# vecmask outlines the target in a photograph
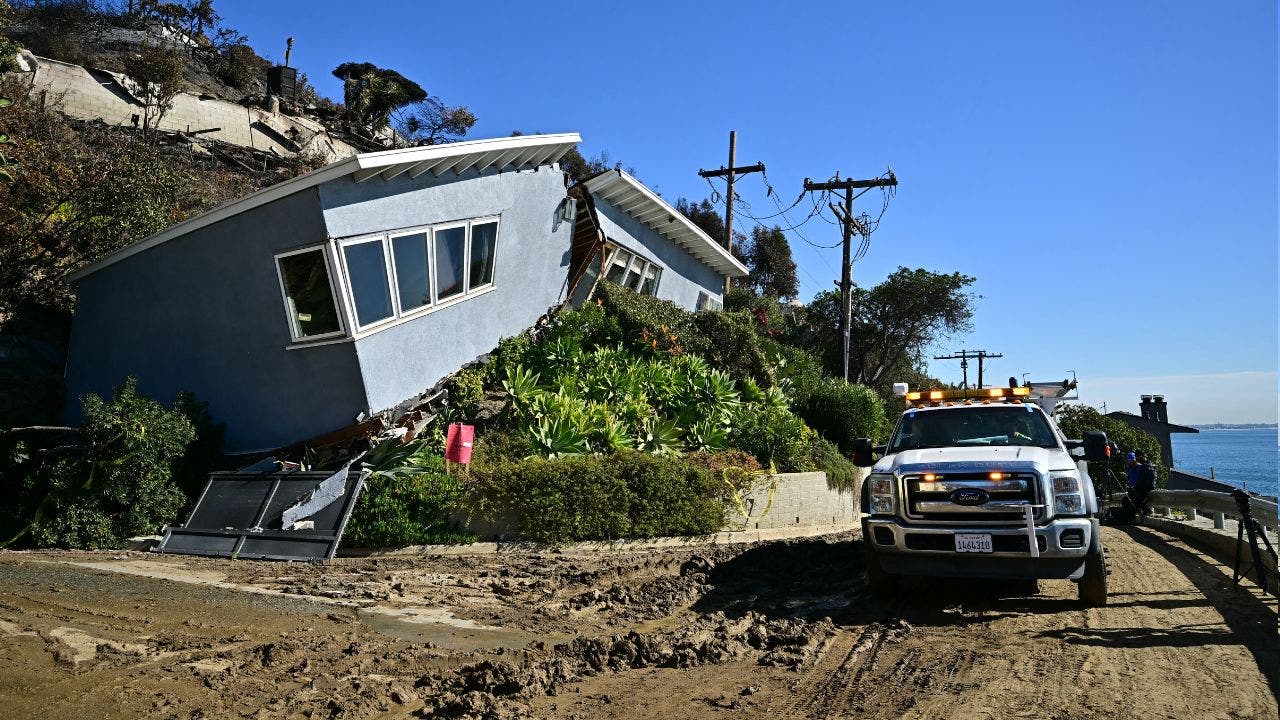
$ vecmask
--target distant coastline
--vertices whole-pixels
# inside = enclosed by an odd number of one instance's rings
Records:
[[[1262,423],[1249,423],[1239,424],[1217,423],[1211,424],[1194,424],[1189,426],[1201,430],[1229,430],[1252,429],[1278,429],[1277,424],[1273,423],[1268,424]]]

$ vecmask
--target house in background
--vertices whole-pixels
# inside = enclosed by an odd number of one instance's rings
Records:
[[[1106,416],[1118,420],[1136,429],[1147,432],[1157,439],[1161,447],[1161,462],[1164,467],[1170,469],[1174,468],[1171,438],[1172,433],[1199,433],[1196,428],[1174,424],[1168,421],[1167,403],[1162,395],[1142,395],[1140,399],[1140,416],[1123,411],[1108,412]]]
[[[590,290],[600,275],[691,308],[719,306],[725,276],[743,276],[747,269],[650,190],[619,171],[602,174],[571,191],[557,161],[581,139],[576,133],[492,139],[360,154],[229,203],[116,252],[73,276],[77,297],[66,370],[68,398],[91,392],[107,395],[129,375],[137,377],[140,392],[163,401],[190,390],[226,428],[229,453],[272,450],[347,427],[362,417],[391,410],[415,398],[507,337],[527,329],[551,308]],[[68,420],[78,421],[79,402],[68,402]]]

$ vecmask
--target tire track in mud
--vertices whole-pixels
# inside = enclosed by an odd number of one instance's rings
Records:
[[[910,626],[899,619],[892,618],[882,623],[871,623],[856,633],[851,631],[839,633],[832,638],[804,678],[792,685],[790,699],[779,708],[771,708],[769,714],[784,718],[817,718],[840,717],[852,696],[858,694],[865,674],[875,668],[877,659],[886,642],[897,642],[910,630]]]

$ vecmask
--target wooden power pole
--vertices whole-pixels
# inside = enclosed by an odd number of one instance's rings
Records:
[[[865,180],[838,180],[821,183],[815,183],[806,178],[804,182],[805,192],[822,191],[844,191],[843,208],[831,205],[841,223],[843,229],[841,282],[841,314],[840,329],[843,346],[843,378],[846,384],[849,380],[849,363],[851,316],[851,240],[855,230],[865,235],[870,231],[853,214],[854,189],[866,189],[877,187],[898,186],[897,178],[890,172],[887,177]]]
[[[698,174],[703,178],[722,177],[727,177],[727,187],[725,221],[725,237],[724,242],[726,250],[732,252],[733,234],[733,207],[735,175],[757,172],[764,172],[765,166],[761,162],[751,166],[734,167],[736,151],[736,131],[730,131],[729,142],[729,153],[728,166],[713,171],[700,170]],[[726,295],[731,286],[731,279],[726,275],[725,282],[725,289]]]
[[[934,360],[960,360],[963,376],[962,388],[968,390],[967,372],[969,359],[978,359],[978,378],[977,389],[983,389],[983,381],[984,361],[988,358],[1002,358],[1003,354],[990,352],[983,350],[961,350],[950,355],[934,356]]]

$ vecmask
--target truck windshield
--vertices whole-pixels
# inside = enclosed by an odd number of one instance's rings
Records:
[[[1042,414],[1025,406],[975,406],[932,410],[910,411],[901,418],[890,444],[889,453],[914,449],[967,446],[1030,446],[1050,448],[1058,447],[1057,439],[1048,422]]]

